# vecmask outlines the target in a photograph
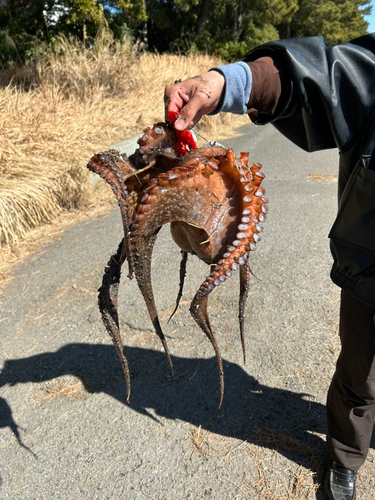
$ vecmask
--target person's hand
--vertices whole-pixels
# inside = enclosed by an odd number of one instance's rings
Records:
[[[221,99],[225,85],[225,79],[223,75],[217,71],[213,70],[190,79],[167,86],[165,90],[164,100],[165,104],[165,119],[170,122],[168,111],[177,112],[179,116],[174,125],[177,130],[183,130],[194,127],[203,115],[214,111],[217,107]]]

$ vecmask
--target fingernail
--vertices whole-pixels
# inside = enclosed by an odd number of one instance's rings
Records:
[[[186,124],[185,120],[181,118],[178,118],[175,123],[174,125],[176,130],[183,130],[185,128]]]

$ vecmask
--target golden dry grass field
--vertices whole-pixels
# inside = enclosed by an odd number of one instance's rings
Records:
[[[143,129],[164,118],[163,88],[177,78],[185,79],[220,63],[217,59],[203,55],[178,56],[153,54],[141,51],[126,39],[116,43],[108,32],[101,32],[90,49],[75,40],[61,39],[54,51],[43,56],[32,65],[14,72],[10,84],[6,74],[0,75],[0,102],[1,117],[0,126],[0,279],[5,279],[11,265],[38,246],[45,237],[53,236],[59,228],[97,210],[103,210],[103,205],[112,203],[112,195],[99,183],[92,185],[91,178],[85,166],[92,154],[107,148],[114,142],[142,133]],[[223,114],[201,120],[199,130],[211,138],[218,139],[232,134],[235,127],[248,122],[248,118]]]

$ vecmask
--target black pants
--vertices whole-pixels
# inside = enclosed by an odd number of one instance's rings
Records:
[[[327,421],[328,425],[327,444],[330,458],[340,465],[352,470],[358,470],[365,460],[367,455],[374,425],[375,409],[375,328],[374,321],[375,309],[355,299],[343,290],[341,296],[340,321],[340,336],[342,348],[328,394],[327,403]]]

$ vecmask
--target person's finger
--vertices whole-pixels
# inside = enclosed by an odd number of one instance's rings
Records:
[[[177,130],[185,130],[183,129],[194,127],[204,114],[210,113],[215,110],[220,100],[224,89],[225,81],[224,76],[220,73],[215,71],[211,71],[195,77],[166,87],[164,99],[165,101],[165,111],[166,119],[169,120],[168,113],[170,111],[179,113],[179,117],[174,124]]]
[[[191,86],[186,90],[182,85],[185,85],[185,82],[182,82],[177,85],[176,84],[170,85],[165,88],[164,98],[165,106],[165,117],[166,121],[170,121],[168,113],[170,111],[180,113],[180,111],[190,98],[187,90],[191,88]]]
[[[205,113],[204,112],[206,106],[199,97],[198,98],[196,93],[186,104],[186,105],[181,108],[179,116],[174,125],[177,130],[182,130],[194,127]]]
[[[179,116],[174,125],[177,130],[182,130],[194,127],[202,117],[203,115],[213,111],[216,106],[215,102],[211,98],[211,94],[207,89],[207,83],[200,80],[191,79],[186,82],[186,85],[177,88],[174,94],[174,99],[171,103],[176,104],[179,109]]]

